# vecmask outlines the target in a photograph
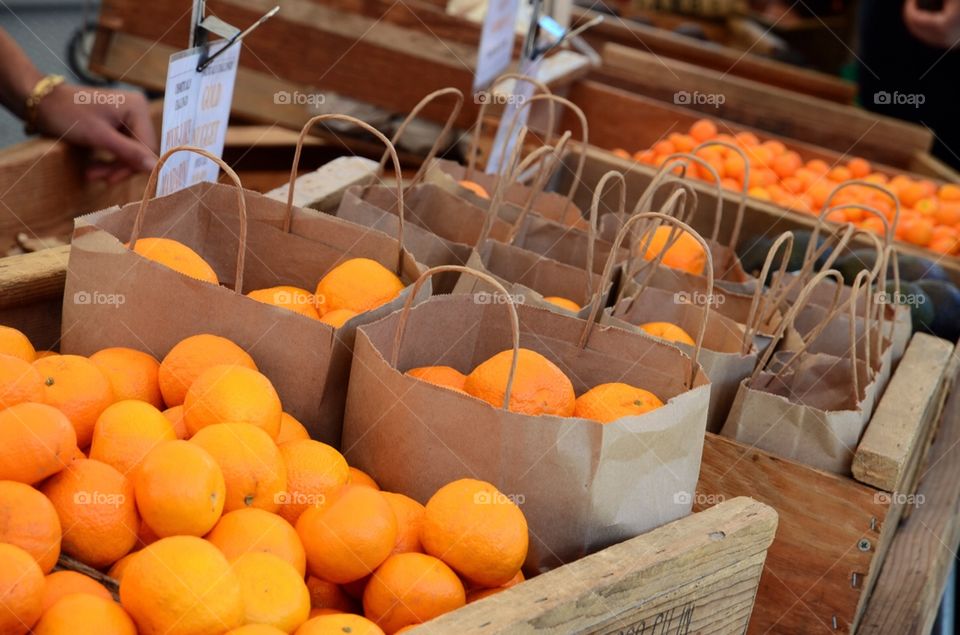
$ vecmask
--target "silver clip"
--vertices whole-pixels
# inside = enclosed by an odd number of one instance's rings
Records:
[[[251,25],[242,31],[238,28],[231,25],[216,16],[203,16],[205,0],[195,0],[194,11],[194,19],[197,20],[193,35],[193,46],[198,46],[203,48],[197,68],[198,73],[202,72],[218,57],[235,44],[241,41],[248,35],[280,11],[279,5],[270,10]],[[208,55],[207,48],[207,33],[212,33],[226,40],[226,44],[212,55]]]

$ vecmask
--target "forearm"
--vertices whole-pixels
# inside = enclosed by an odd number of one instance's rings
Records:
[[[0,28],[0,60],[4,60],[0,67],[0,103],[20,118],[25,117],[25,102],[33,89],[44,75],[34,66],[14,40],[4,31]]]

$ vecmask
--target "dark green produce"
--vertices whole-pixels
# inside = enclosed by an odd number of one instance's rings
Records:
[[[911,321],[914,332],[928,329],[935,319],[935,304],[918,283],[901,280],[899,297],[895,296],[895,282],[891,280],[886,283],[886,302],[892,304],[907,304],[910,309]]]
[[[917,281],[917,284],[924,292],[930,298],[934,313],[933,318],[929,324],[922,325],[927,332],[950,341],[957,341],[960,337],[960,291],[952,283],[939,280],[925,280]]]
[[[951,281],[944,269],[936,263],[921,257],[899,254],[898,261],[900,280],[914,282],[921,280],[934,280]],[[875,249],[867,248],[858,248],[842,256],[834,263],[834,267],[840,272],[844,279],[846,284],[851,285],[859,272],[864,269],[872,269],[875,265],[877,255]],[[887,278],[893,278],[893,268],[892,264],[888,267]]]

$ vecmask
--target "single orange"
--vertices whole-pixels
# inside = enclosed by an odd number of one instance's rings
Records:
[[[938,193],[938,197],[943,201],[947,201],[960,202],[960,185],[948,183],[940,186]]]
[[[574,416],[604,423],[608,423],[624,417],[640,415],[663,406],[663,402],[655,395],[649,391],[619,382],[600,384],[586,392],[577,399]]]
[[[240,365],[257,371],[257,366],[249,354],[236,344],[226,338],[210,334],[200,334],[185,338],[173,347],[162,360],[158,373],[158,380],[165,404],[169,407],[177,406],[183,404],[188,389],[195,379],[206,370],[214,366],[223,365]]]
[[[56,564],[60,554],[62,531],[58,515],[52,503],[39,491],[28,485],[14,481],[0,481],[0,542],[15,545],[28,552],[37,562],[44,574],[51,571]]]
[[[373,572],[390,554],[397,540],[397,520],[390,505],[380,492],[362,486],[344,485],[327,494],[319,504],[306,509],[295,524],[307,555],[308,571],[313,575],[340,584],[357,580]]]
[[[112,602],[113,598],[108,589],[99,582],[88,576],[73,570],[61,570],[46,575],[43,598],[43,607],[44,613],[58,601],[66,596],[78,593],[84,593],[97,596]]]
[[[253,506],[273,513],[280,508],[280,495],[286,491],[287,483],[286,468],[279,449],[269,435],[262,429],[246,423],[222,423],[204,427],[189,440],[207,451],[220,467],[226,484],[226,497],[223,510],[227,512]]]
[[[689,130],[691,138],[692,137],[699,142],[703,142],[711,140],[716,136],[718,132],[716,124],[712,121],[708,119],[700,119],[693,123]]]
[[[67,416],[55,408],[44,404],[25,402],[0,410],[0,479],[17,481],[33,485],[65,468],[75,455],[77,445],[75,430]]]
[[[117,347],[104,349],[90,356],[90,361],[97,365],[110,382],[116,401],[134,399],[146,402],[159,409],[164,406],[158,380],[159,362],[150,354],[130,348]]]
[[[319,320],[320,316],[317,311],[314,295],[305,289],[285,285],[250,291],[247,296],[257,301],[291,311],[314,320]]]
[[[340,328],[349,320],[357,315],[357,312],[349,309],[336,309],[326,312],[320,319],[320,321],[335,328]]]
[[[164,416],[171,424],[177,439],[185,439],[189,438],[189,433],[186,426],[183,415],[183,406],[179,405],[167,409],[162,412]]]
[[[510,396],[509,407],[511,411],[531,415],[552,415],[567,417],[572,415],[575,401],[574,389],[570,380],[555,364],[539,353],[521,347],[518,354],[518,361]],[[478,365],[467,377],[464,388],[467,393],[485,401],[498,409],[502,406],[512,361],[513,350],[505,350]]]
[[[291,632],[308,619],[310,610],[310,596],[302,574],[297,572],[288,562],[270,553],[258,552],[250,552],[240,556],[232,563],[232,567],[240,582],[246,622],[271,625],[287,633]]]
[[[74,355],[60,355],[38,359],[34,362],[34,366],[44,378],[45,391],[44,402],[62,411],[70,420],[76,432],[78,448],[85,449],[91,442],[95,423],[102,412],[115,401],[113,390],[109,380],[99,368],[87,358]]]
[[[407,371],[406,374],[426,382],[461,392],[464,392],[464,385],[466,381],[466,375],[451,367],[442,366],[429,366],[414,368]]]
[[[31,364],[36,358],[36,352],[30,340],[20,331],[11,327],[0,325],[0,354],[13,356]]]
[[[662,140],[655,143],[651,148],[654,153],[662,157],[676,153],[676,147],[668,140]]]
[[[391,301],[401,293],[405,285],[395,274],[376,261],[366,258],[352,258],[339,264],[329,271],[319,282],[316,289],[316,300],[319,313],[322,317],[328,312],[339,309],[347,309],[360,313],[376,308]]]
[[[44,394],[43,376],[28,362],[18,357],[4,354],[0,354],[0,410],[25,402],[43,402]]]
[[[385,635],[383,630],[379,628],[376,624],[363,616],[346,613],[338,613],[317,616],[310,619],[302,625],[295,631],[294,635]]]
[[[398,527],[397,538],[392,553],[424,552],[420,541],[420,536],[425,510],[423,505],[411,498],[402,494],[390,492],[381,492],[390,505],[396,517]]]
[[[369,487],[376,490],[380,490],[379,484],[367,473],[357,468],[350,466],[348,469],[349,473],[348,482],[350,484]]]
[[[931,219],[924,217],[919,217],[905,232],[904,239],[916,245],[923,246],[929,245],[933,236],[932,234],[934,225]]]
[[[661,225],[654,232],[652,237],[648,234],[642,237],[639,244],[639,248],[647,247],[642,256],[647,260],[654,260],[666,249],[661,262],[668,267],[685,271],[695,275],[703,275],[706,263],[706,254],[703,247],[696,238],[684,230],[679,230],[675,232],[673,226]]]
[[[692,152],[696,146],[698,142],[693,136],[674,132],[668,135],[668,140],[673,144],[677,151],[677,152],[686,153]]]
[[[279,396],[269,379],[257,371],[241,366],[225,366],[210,367],[200,375],[189,388],[184,403],[184,418],[189,434],[194,435],[203,427],[224,422],[252,424],[263,429],[274,440],[279,433],[282,408]]]
[[[847,167],[854,179],[862,179],[870,175],[873,169],[870,163],[862,158],[856,157],[847,162]]]
[[[782,179],[793,176],[803,166],[803,162],[799,154],[792,151],[787,152],[775,157],[772,162],[771,167],[778,177]]]
[[[340,486],[346,484],[349,478],[349,471],[347,463],[343,456],[333,447],[315,440],[297,440],[280,445],[280,452],[287,470],[287,491],[280,498],[281,505],[278,513],[291,524],[295,524],[302,513],[309,507],[321,504],[325,496]]]
[[[202,536],[212,529],[221,516],[225,500],[225,483],[223,473],[214,458],[200,446],[187,441],[178,440],[162,443],[148,453],[141,463],[136,475],[135,488],[136,504],[144,521],[160,538],[178,535]]]
[[[938,224],[954,226],[960,223],[960,201],[946,200],[941,199],[937,208],[935,219]]]
[[[386,633],[391,634],[408,625],[422,623],[465,605],[465,590],[460,580],[451,568],[438,558],[420,553],[402,553],[391,556],[377,569],[365,589],[363,598],[364,614],[380,626]]]
[[[733,135],[740,146],[748,147],[757,146],[760,142],[758,138],[753,132],[743,131]]]
[[[26,635],[41,617],[44,582],[44,574],[31,555],[19,547],[10,544],[0,543],[0,633],[7,635]]]
[[[340,586],[312,575],[307,577],[306,583],[310,594],[312,609],[327,609],[339,612],[350,613],[358,613],[356,602],[350,596],[346,594]]]
[[[457,182],[462,187],[470,191],[477,196],[483,199],[488,199],[489,201],[490,196],[486,189],[479,184],[473,181],[464,179]]]
[[[306,570],[306,555],[300,539],[293,526],[278,515],[255,508],[244,508],[224,514],[205,538],[219,549],[230,562],[234,562],[241,555],[253,552],[271,553],[291,564],[302,577]]]
[[[145,258],[153,261],[189,277],[215,284],[219,284],[219,280],[213,268],[195,251],[189,247],[175,240],[164,238],[148,238],[139,238],[134,247],[134,251]]]
[[[77,459],[67,468],[44,483],[40,491],[50,499],[57,512],[63,532],[62,545],[63,552],[94,568],[107,567],[131,551],[136,543],[140,520],[134,498],[133,484],[129,479],[110,465],[91,459]]]
[[[580,305],[566,298],[557,296],[546,296],[543,300],[556,306],[578,314],[581,309]]]
[[[669,341],[682,343],[687,345],[694,346],[696,341],[683,329],[675,324],[661,321],[662,322],[650,322],[639,325],[640,329],[655,337]]]
[[[515,503],[489,483],[473,479],[461,479],[448,484],[439,489],[427,503],[421,539],[426,552],[441,559],[470,582],[489,587],[502,585],[515,576],[526,558],[528,546],[528,527],[523,513]]]
[[[111,405],[100,415],[95,426],[89,457],[111,465],[122,473],[132,478],[135,470],[146,455],[155,447],[161,443],[177,439],[175,432],[169,420],[155,407],[147,402],[135,400],[124,400]]]
[[[278,446],[289,441],[306,439],[310,438],[309,432],[301,422],[287,412],[282,412],[281,417],[280,429],[275,442]]]
[[[240,626],[244,623],[243,595],[239,578],[225,558],[214,546],[199,538],[191,536],[175,536],[162,539],[140,551],[128,567],[120,586],[121,605],[132,617],[141,633],[163,633],[167,635],[198,635],[204,633],[221,633]]]
[[[132,619],[121,606],[114,602],[112,596],[104,597],[87,593],[66,595],[45,611],[33,631],[33,635],[137,635],[137,629]]]

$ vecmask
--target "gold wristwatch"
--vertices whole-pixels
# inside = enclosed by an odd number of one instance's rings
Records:
[[[47,97],[56,87],[65,82],[65,77],[61,75],[51,74],[40,79],[32,90],[26,101],[25,118],[25,132],[29,135],[37,133],[38,108],[43,99]]]

